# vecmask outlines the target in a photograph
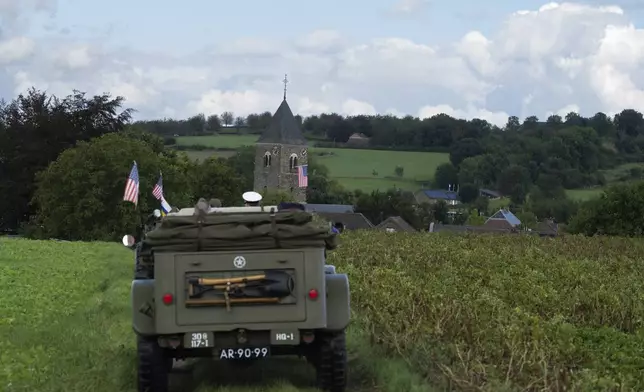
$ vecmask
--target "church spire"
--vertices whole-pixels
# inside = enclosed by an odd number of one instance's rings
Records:
[[[284,85],[284,90],[283,99],[285,102],[286,98],[287,88],[288,80],[287,75],[286,73],[283,81]]]

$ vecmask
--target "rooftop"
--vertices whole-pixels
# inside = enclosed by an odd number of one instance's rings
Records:
[[[353,213],[355,208],[351,205],[331,204],[305,204],[305,210],[311,212],[319,212],[342,213]]]
[[[521,224],[521,222],[513,213],[506,209],[501,209],[490,217],[489,217],[487,221],[496,220],[505,220],[513,226],[517,226]]]
[[[422,190],[422,191],[427,197],[431,199],[454,200],[458,200],[458,193],[454,191],[438,190]]]
[[[307,141],[302,132],[300,127],[291,110],[285,98],[284,99],[273,116],[269,125],[259,138],[256,143],[270,143],[296,145],[306,145]]]

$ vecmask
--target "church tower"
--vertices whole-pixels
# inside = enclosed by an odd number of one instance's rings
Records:
[[[264,131],[256,143],[254,178],[254,190],[261,193],[267,191],[280,191],[293,195],[293,201],[306,202],[306,188],[300,188],[298,181],[298,166],[307,165],[308,161],[307,141],[286,100],[286,85],[288,81],[285,76],[284,98],[282,102],[273,116],[270,124]]]

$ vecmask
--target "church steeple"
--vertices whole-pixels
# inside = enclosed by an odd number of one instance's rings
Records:
[[[254,190],[261,193],[271,190],[275,190],[290,193],[295,201],[306,202],[306,188],[300,186],[298,174],[298,168],[303,165],[308,165],[307,141],[298,122],[288,104],[286,98],[288,79],[286,74],[283,81],[284,85],[283,99],[273,116],[269,125],[260,136],[256,143],[254,179]]]
[[[307,145],[306,139],[286,100],[286,86],[288,81],[285,76],[284,83],[284,98],[277,110],[274,114],[269,125],[259,138],[257,143],[271,143],[297,145]]]

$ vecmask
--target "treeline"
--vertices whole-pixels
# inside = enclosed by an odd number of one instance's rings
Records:
[[[0,231],[21,231],[31,237],[94,240],[112,240],[134,230],[143,217],[159,205],[151,193],[160,171],[164,176],[165,197],[175,206],[193,205],[200,197],[219,197],[225,205],[239,205],[241,192],[252,188],[254,157],[252,148],[243,148],[230,158],[214,158],[195,163],[182,153],[164,147],[163,139],[158,135],[143,131],[131,122],[132,109],[122,108],[123,98],[104,95],[89,97],[77,91],[63,99],[32,89],[0,107],[0,218]],[[560,221],[572,220],[578,231],[586,233],[637,233],[639,221],[631,219],[628,210],[614,213],[615,205],[644,203],[638,189],[608,193],[607,199],[581,206],[578,215],[576,206],[568,208],[561,186],[578,172],[583,181],[593,182],[592,171],[620,160],[618,152],[625,144],[615,143],[612,149],[606,146],[606,129],[601,133],[592,126],[562,124],[543,127],[537,122],[534,128],[522,126],[514,132],[490,132],[474,137],[463,137],[451,146],[451,163],[439,167],[436,182],[459,183],[462,197],[467,201],[455,218],[450,218],[445,203],[417,205],[411,193],[394,189],[369,193],[348,191],[329,178],[326,168],[311,158],[307,200],[311,203],[330,203],[351,204],[376,224],[390,216],[400,215],[418,229],[426,229],[430,222],[469,223],[480,222],[479,212],[489,213],[485,200],[477,197],[477,186],[496,184],[512,197],[518,213],[538,217],[561,216]],[[606,119],[614,131],[614,141],[629,138],[636,147],[641,139],[641,113],[625,111],[612,120]],[[122,200],[126,178],[133,160],[139,164],[141,197],[137,209]],[[266,201],[275,202],[288,199],[286,194],[269,194]],[[634,196],[630,202],[624,195]]]
[[[423,149],[427,150],[449,148],[462,139],[480,139],[507,133],[532,131],[531,137],[548,137],[548,133],[568,127],[585,127],[592,128],[598,137],[612,142],[617,151],[629,154],[639,154],[644,146],[644,140],[635,140],[641,135],[644,128],[644,120],[641,113],[632,109],[626,109],[612,118],[601,112],[591,117],[584,117],[571,111],[563,118],[558,115],[551,115],[544,122],[535,116],[530,116],[521,121],[517,116],[510,116],[505,127],[499,127],[481,119],[466,120],[454,118],[445,114],[439,114],[425,119],[409,116],[401,118],[390,115],[370,115],[343,116],[335,113],[315,115],[304,117],[298,115],[296,118],[306,133],[329,142],[346,143],[353,134],[361,134],[367,137],[369,147],[399,149]],[[244,133],[260,133],[270,122],[272,115],[269,111],[242,117],[229,112],[207,116],[199,114],[183,120],[169,119],[138,121],[134,123],[146,131],[165,137],[207,135],[222,132],[222,127]]]

